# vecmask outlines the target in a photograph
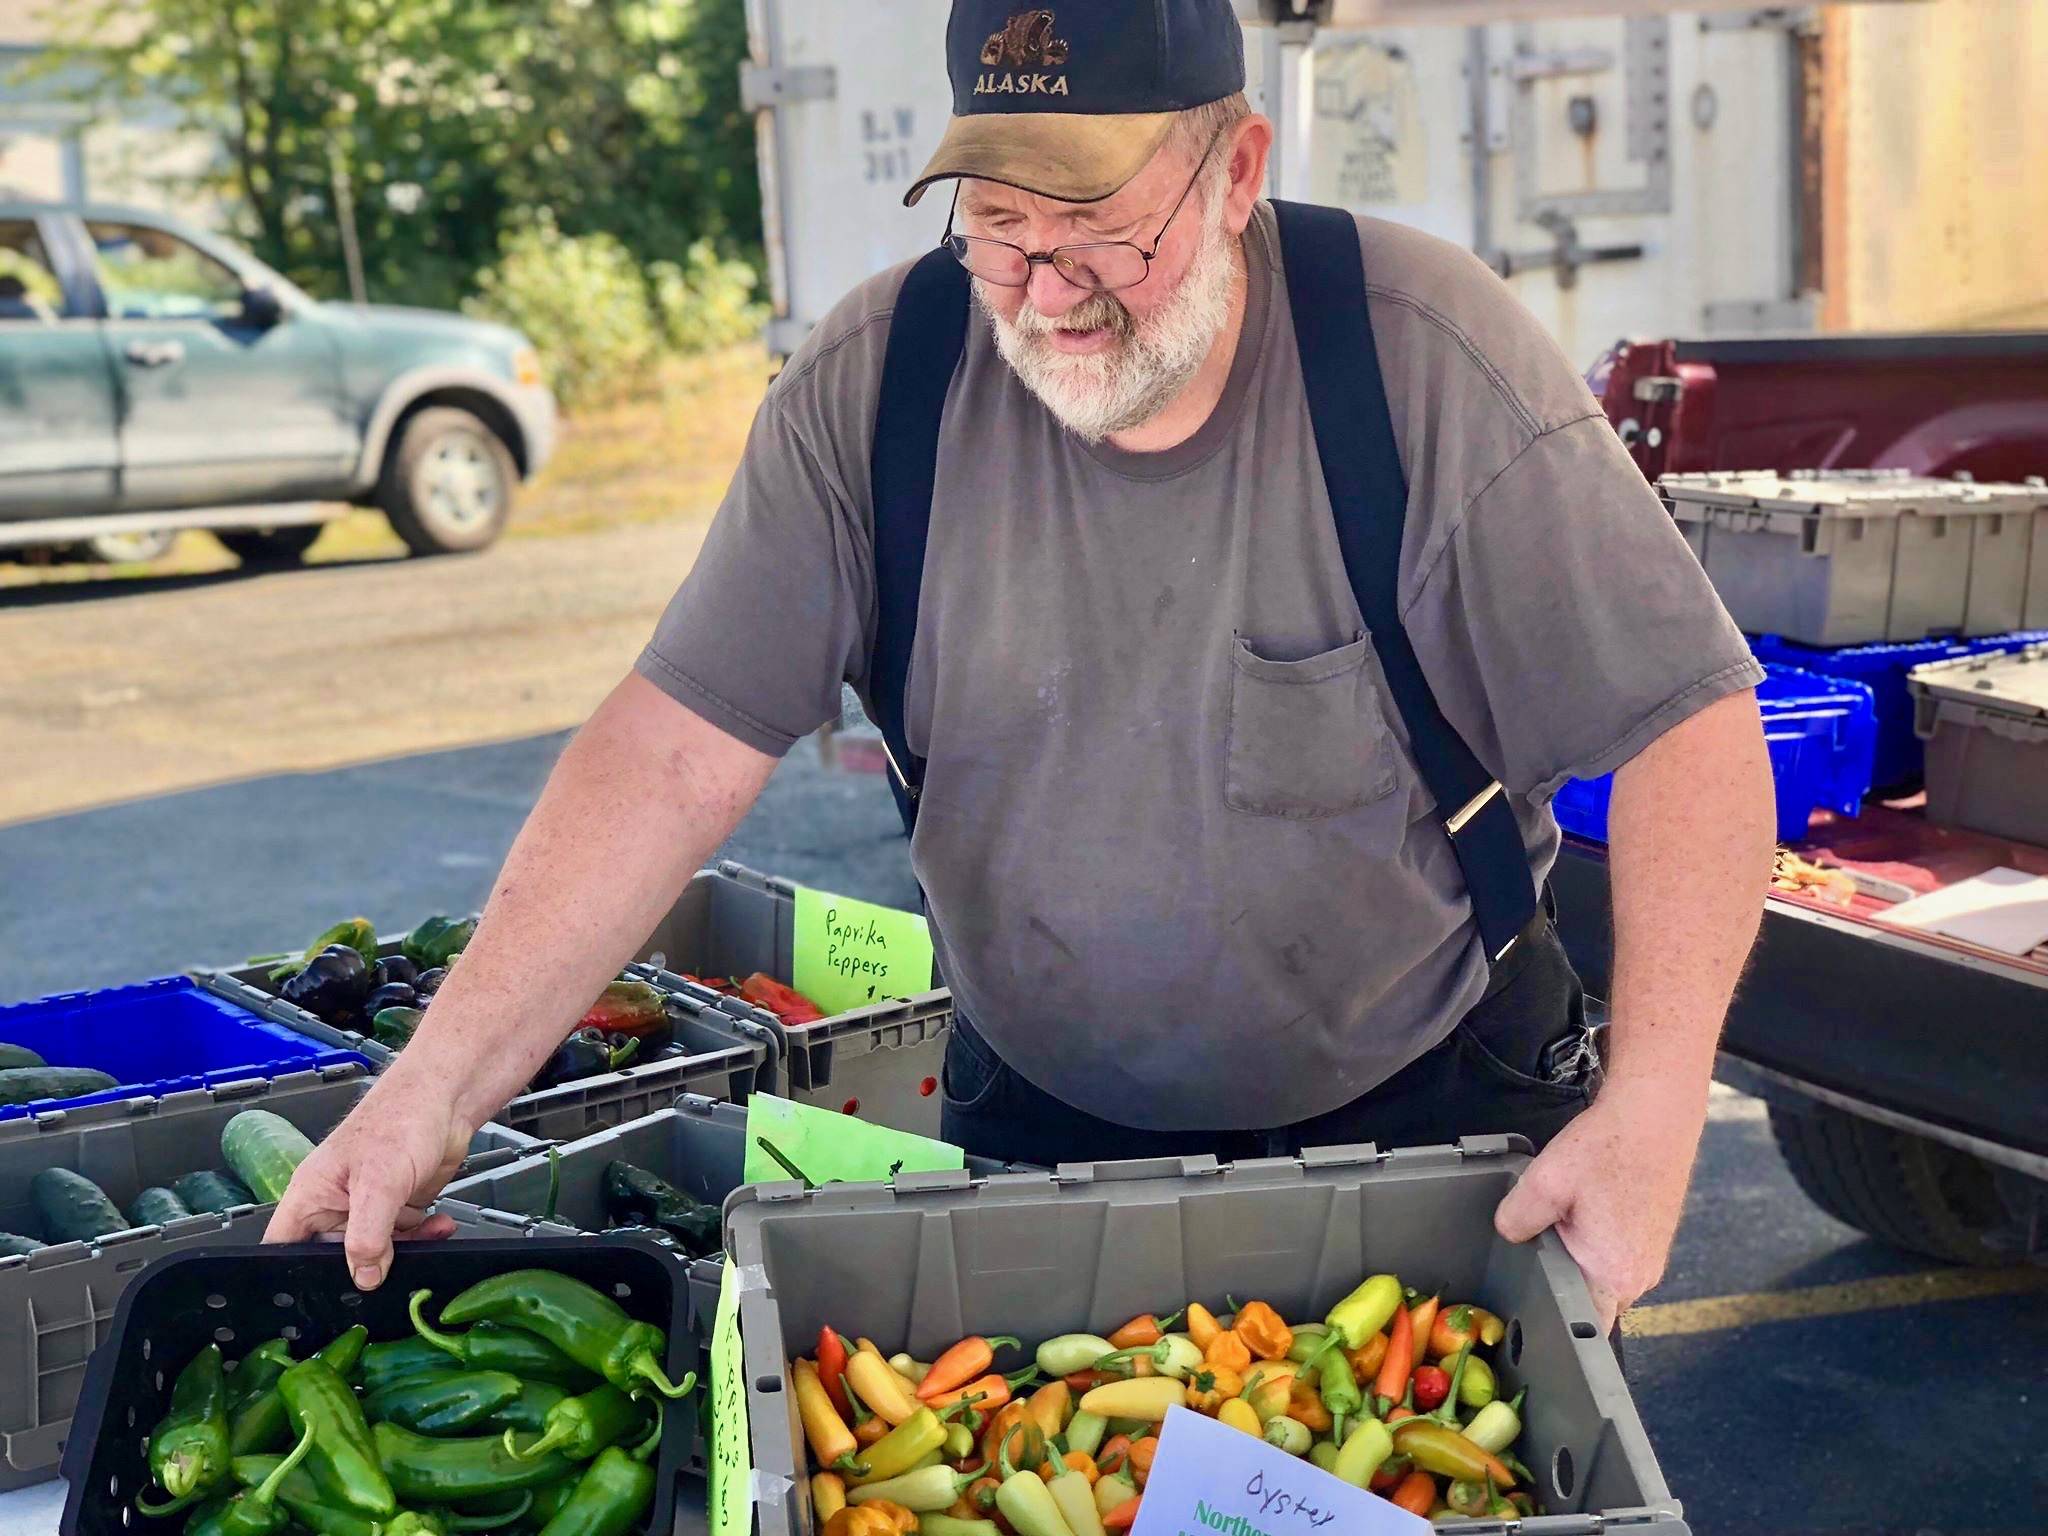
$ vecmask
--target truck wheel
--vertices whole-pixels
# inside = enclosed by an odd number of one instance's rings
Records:
[[[269,567],[293,564],[299,562],[322,532],[320,523],[216,533],[216,539],[246,567]]]
[[[1799,1111],[1772,1104],[1769,1121],[1781,1152],[1800,1189],[1826,1212],[1887,1244],[1954,1263],[1981,1266],[2004,1265],[2017,1258],[2018,1237],[1989,1165],[1954,1148],[1817,1104]]]
[[[83,541],[79,548],[87,559],[110,564],[151,563],[167,553],[177,537],[174,530],[156,530],[147,532],[99,535]]]
[[[479,418],[458,408],[432,407],[407,420],[395,450],[388,455],[378,499],[393,528],[414,554],[427,555],[478,550],[492,543],[502,531],[510,514],[518,473],[507,445]]]

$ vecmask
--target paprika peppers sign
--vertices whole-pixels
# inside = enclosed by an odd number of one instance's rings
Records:
[[[1187,1409],[1170,1408],[1131,1536],[1429,1536],[1433,1524],[1244,1432]]]
[[[933,947],[923,916],[798,886],[795,897],[792,985],[828,1015],[929,991],[933,983]]]

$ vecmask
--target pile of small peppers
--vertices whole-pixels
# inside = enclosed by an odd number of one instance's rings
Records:
[[[661,1328],[631,1318],[612,1298],[569,1276],[531,1268],[494,1276],[453,1297],[434,1325],[424,1315],[430,1291],[411,1295],[414,1336],[373,1344],[360,1324],[298,1361],[284,1337],[258,1344],[229,1368],[217,1343],[200,1350],[175,1379],[168,1411],[148,1436],[148,1462],[156,1488],[134,1501],[137,1514],[157,1521],[183,1514],[185,1536],[454,1536],[471,1531],[527,1536],[627,1536],[641,1529],[654,1502],[663,1401],[692,1391],[694,1375],[672,1384],[664,1371],[668,1340]]]
[[[1524,1394],[1503,1400],[1486,1354],[1505,1336],[1502,1319],[1470,1302],[1446,1306],[1382,1273],[1368,1278],[1317,1322],[1290,1326],[1267,1302],[1230,1300],[1221,1316],[1197,1302],[1170,1316],[1140,1315],[1107,1335],[1069,1333],[1041,1342],[1021,1369],[1000,1369],[1005,1353],[1024,1354],[1016,1336],[972,1336],[927,1363],[821,1328],[814,1355],[790,1362],[789,1378],[816,1469],[808,1481],[816,1532],[828,1536],[1092,1536],[1128,1530],[1138,1516],[1165,1417],[1174,1406],[1199,1411],[1418,1515],[1442,1522],[1535,1515],[1531,1473],[1515,1457]]]

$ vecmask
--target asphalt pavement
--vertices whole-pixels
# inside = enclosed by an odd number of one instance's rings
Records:
[[[1905,1536],[2048,1532],[2048,1310],[2039,1273],[1983,1277],[1887,1249],[1820,1213],[1798,1192],[1777,1155],[1761,1103],[1719,1088],[1667,1281],[1632,1317],[1625,1351],[1631,1387],[1666,1477],[1694,1532]],[[393,929],[431,912],[475,909],[566,736],[557,734],[306,775],[281,775],[0,828],[0,1001],[126,981],[293,946],[343,916],[362,913]],[[879,777],[826,769],[809,742],[793,752],[723,854],[766,871],[869,899],[909,905],[916,895],[893,806]],[[54,1490],[5,1500],[0,1531],[54,1530]]]

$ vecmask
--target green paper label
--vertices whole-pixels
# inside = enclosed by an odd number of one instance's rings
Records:
[[[888,999],[913,996],[933,989],[933,949],[926,920],[919,915],[801,887],[795,891],[793,986],[829,1016]]]
[[[707,1511],[710,1536],[747,1536],[751,1529],[750,1460],[745,1382],[739,1326],[739,1288],[736,1268],[728,1261],[723,1269],[710,1346],[710,1389],[711,1438]]]
[[[846,1114],[757,1092],[748,1099],[743,1178],[749,1183],[807,1178],[811,1183],[885,1181],[900,1172],[955,1170],[965,1167],[963,1150],[947,1143],[864,1121]],[[761,1142],[765,1140],[792,1166],[786,1166]]]

